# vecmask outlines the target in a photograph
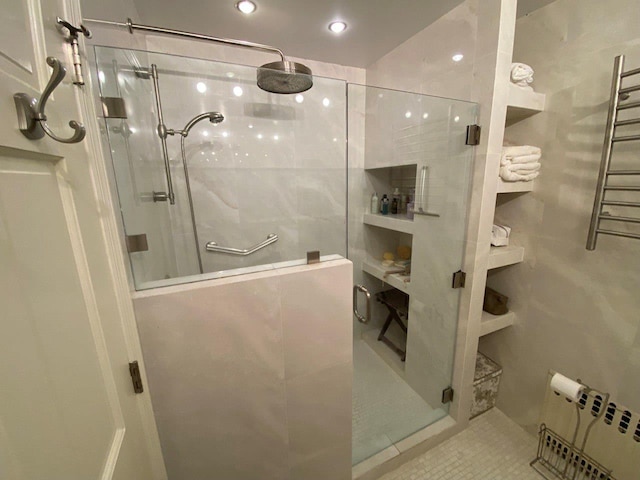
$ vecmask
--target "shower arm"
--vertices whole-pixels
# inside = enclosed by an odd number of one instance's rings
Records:
[[[158,27],[133,23],[129,17],[126,23],[120,22],[92,19],[84,19],[84,22],[123,27],[128,28],[130,35],[137,31],[156,33],[194,39],[235,46],[255,49],[278,54],[283,62],[287,61],[283,52],[278,48],[267,45],[247,41],[224,38],[195,33],[172,29]]]

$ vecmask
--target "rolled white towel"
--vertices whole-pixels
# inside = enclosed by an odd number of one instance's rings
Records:
[[[541,150],[539,147],[527,145],[522,145],[520,146],[503,146],[502,151],[503,156],[508,156],[510,157],[526,155],[541,155]]]
[[[534,72],[532,68],[528,65],[521,63],[512,63],[511,70],[510,78],[512,83],[521,87],[529,87],[533,80],[533,76]]]
[[[500,167],[500,177],[505,181],[510,182],[527,181],[531,181],[538,177],[540,172],[539,171],[535,171],[531,173],[523,174],[518,173],[511,171],[506,167]]]
[[[532,154],[530,155],[515,156],[511,157],[503,156],[501,158],[501,165],[503,166],[513,164],[520,164],[535,163],[539,161],[542,155],[538,154]]]
[[[538,161],[533,163],[517,164],[511,164],[500,167],[504,168],[511,172],[522,174],[526,174],[534,172],[540,170],[541,165]]]

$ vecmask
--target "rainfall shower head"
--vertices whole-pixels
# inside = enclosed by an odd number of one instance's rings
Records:
[[[259,50],[278,54],[281,58],[280,61],[269,63],[259,67],[257,74],[257,85],[267,92],[279,94],[292,94],[304,92],[312,87],[313,82],[311,69],[302,64],[286,60],[284,53],[280,49],[267,45],[241,40],[230,39],[147,25],[135,24],[129,17],[126,23],[102,20],[84,19],[88,22],[126,27],[131,35],[138,30],[146,32],[157,33],[201,40]]]
[[[312,72],[310,68],[300,63],[284,60],[263,65],[257,69],[257,83],[258,87],[270,93],[283,94],[294,94],[303,92],[308,90],[313,86]]]
[[[203,120],[207,119],[213,124],[219,124],[224,120],[224,116],[218,112],[206,112],[198,115],[189,121],[181,132],[180,132],[184,138],[187,136],[190,130],[194,125]]]

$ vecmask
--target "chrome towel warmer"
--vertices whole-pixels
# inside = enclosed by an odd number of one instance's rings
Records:
[[[607,191],[627,191],[640,192],[640,182],[635,185],[615,186],[608,183],[609,176],[636,176],[640,179],[640,170],[619,170],[611,169],[611,160],[614,144],[619,142],[634,141],[640,141],[640,134],[628,135],[616,135],[616,128],[619,127],[640,124],[640,118],[635,118],[624,120],[618,120],[618,111],[632,109],[640,107],[640,101],[633,101],[621,104],[620,102],[628,99],[630,93],[640,91],[640,85],[622,87],[622,82],[624,78],[640,74],[640,68],[635,69],[624,72],[624,55],[620,55],[615,58],[610,100],[600,169],[586,248],[595,251],[598,234],[603,234],[631,238],[640,239],[640,234],[606,229],[600,227],[601,220],[640,224],[640,218],[612,215],[603,211],[603,206],[622,207],[640,207],[640,202],[634,201],[621,201],[604,199]]]

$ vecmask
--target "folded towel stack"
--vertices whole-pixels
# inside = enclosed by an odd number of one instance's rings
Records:
[[[539,161],[541,157],[541,151],[539,147],[524,145],[526,146],[507,146],[503,147],[499,174],[502,179],[509,182],[526,181],[530,181],[538,177],[541,165]]]
[[[532,68],[528,65],[521,63],[512,63],[510,77],[512,83],[518,86],[529,90],[533,90],[530,85],[533,81],[533,76],[534,72]]]

